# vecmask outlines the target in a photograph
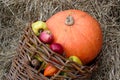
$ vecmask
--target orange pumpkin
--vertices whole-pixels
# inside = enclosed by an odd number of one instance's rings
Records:
[[[102,31],[101,31],[99,23],[91,16],[87,13],[79,10],[75,10],[71,9],[72,10],[67,10],[59,12],[54,15],[46,21],[47,26],[50,31],[51,31],[54,36],[54,42],[60,43],[63,47],[67,57],[72,56],[78,56],[84,65],[85,64],[86,64],[93,60],[98,54],[100,52],[102,45]]]

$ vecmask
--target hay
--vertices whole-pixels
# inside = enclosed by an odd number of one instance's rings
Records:
[[[41,20],[46,20],[51,16],[57,12],[62,10],[71,9],[79,9],[87,12],[97,19],[101,24],[102,29],[104,38],[104,44],[101,53],[101,58],[99,61],[99,67],[98,71],[94,74],[93,75],[92,80],[119,80],[120,78],[120,4],[119,6],[120,2],[119,0],[49,0],[51,1],[45,0],[0,0],[0,79],[5,80],[4,75],[8,72],[11,62],[12,57],[16,54],[15,51],[16,48],[20,37],[23,32],[23,28],[24,29],[26,24],[30,21]]]

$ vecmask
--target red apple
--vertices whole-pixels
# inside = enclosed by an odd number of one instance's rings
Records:
[[[44,43],[51,44],[53,41],[53,36],[49,30],[44,30],[44,31],[40,33],[39,37],[40,41],[42,41]]]
[[[62,46],[58,43],[53,43],[50,45],[50,49],[55,52],[61,54],[63,54],[64,51]]]

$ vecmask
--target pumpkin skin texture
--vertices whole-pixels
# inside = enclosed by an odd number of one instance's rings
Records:
[[[54,42],[59,43],[63,46],[66,56],[66,57],[75,56],[79,57],[83,64],[86,64],[92,61],[99,53],[101,49],[102,45],[102,32],[100,26],[100,24],[91,16],[87,13],[79,10],[75,10],[71,9],[69,10],[67,10],[59,12],[55,14],[46,21],[46,23],[48,28],[52,33],[54,37]],[[67,18],[69,17],[67,16],[72,16],[73,24],[71,25],[69,25],[65,23]],[[71,19],[70,17],[69,19]],[[69,20],[68,21],[69,23]]]

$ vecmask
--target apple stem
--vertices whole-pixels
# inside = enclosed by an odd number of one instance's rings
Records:
[[[73,17],[69,15],[66,19],[65,22],[66,25],[71,26],[74,24],[74,18]]]
[[[44,31],[43,29],[39,29],[38,32],[40,33]]]

